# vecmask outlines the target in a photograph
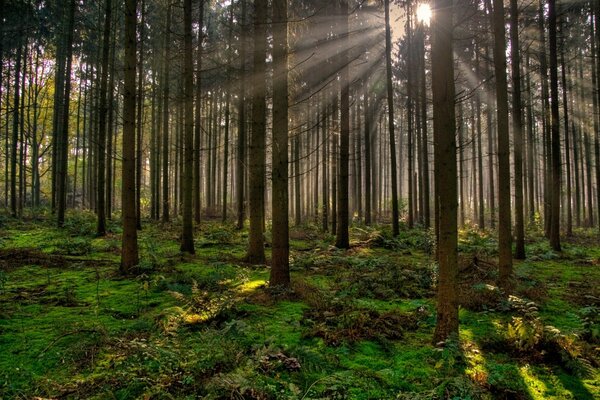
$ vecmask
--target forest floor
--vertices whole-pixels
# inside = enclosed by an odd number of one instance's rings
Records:
[[[146,222],[139,236],[141,263],[137,276],[123,277],[118,274],[120,227],[110,222],[111,235],[95,239],[95,220],[92,213],[71,213],[63,230],[55,228],[52,219],[42,214],[19,220],[0,218],[0,398],[130,398],[285,399],[600,399],[600,246],[596,232],[579,230],[573,238],[566,238],[563,253],[554,253],[536,230],[529,232],[528,259],[515,264],[517,280],[514,295],[506,300],[495,287],[497,241],[487,233],[468,229],[460,231],[460,336],[442,348],[431,343],[435,320],[435,290],[436,268],[432,258],[433,242],[429,232],[403,230],[399,238],[392,238],[387,227],[354,227],[351,232],[352,248],[348,252],[333,248],[334,238],[308,225],[291,230],[292,292],[275,292],[265,287],[270,269],[243,263],[248,232],[238,232],[231,226],[204,222],[196,236],[197,256],[180,256],[178,249],[179,225]]]

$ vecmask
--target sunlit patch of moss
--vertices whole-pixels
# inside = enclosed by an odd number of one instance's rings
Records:
[[[242,284],[237,287],[237,290],[241,295],[248,294],[256,290],[261,287],[263,287],[266,285],[266,281],[262,279],[259,279],[255,280],[250,280],[247,282]]]

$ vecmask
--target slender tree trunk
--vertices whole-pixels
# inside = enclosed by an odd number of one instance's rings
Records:
[[[386,41],[386,76],[388,111],[389,146],[390,150],[392,197],[392,217],[393,235],[396,236],[399,234],[399,214],[397,174],[396,146],[395,141],[395,133],[394,104],[393,100],[394,92],[392,82],[392,70],[391,53],[392,47],[391,38],[390,15],[390,0],[385,0]]]
[[[135,178],[136,166],[135,154],[136,128],[135,124],[136,112],[136,12],[137,0],[125,0],[125,50],[123,124],[122,157],[122,214],[123,224],[122,249],[120,269],[121,273],[126,274],[139,262],[138,252],[136,218]]]
[[[561,251],[560,236],[560,202],[561,180],[561,170],[559,116],[558,83],[557,58],[557,31],[556,0],[548,0],[549,47],[550,90],[551,112],[551,143],[552,147],[551,151],[552,165],[552,188],[550,244],[555,251]]]
[[[436,344],[444,341],[452,335],[458,335],[458,299],[457,294],[458,256],[457,247],[458,243],[457,226],[457,179],[455,107],[453,44],[453,7],[452,0],[434,0],[433,5],[435,19],[432,25],[432,78],[435,163],[435,180],[437,203],[439,207],[439,230],[438,253],[439,271],[437,301],[437,321],[433,339]]]
[[[566,68],[564,54],[564,46],[561,50],[561,71],[562,93],[564,120],[565,138],[565,154],[566,162],[565,160],[567,183],[566,187],[567,191],[566,197],[567,215],[567,235],[572,236],[572,200],[571,181],[570,154],[569,129],[568,95],[567,94],[568,88],[566,74]]]
[[[506,71],[506,56],[505,51],[506,47],[504,21],[504,6],[502,0],[493,0],[494,51],[494,59],[496,86],[497,113],[498,167],[499,213],[499,286],[508,293],[511,289],[511,284],[513,272],[512,262],[511,202],[510,156],[508,110],[508,95]]]
[[[518,4],[517,0],[510,0],[510,27],[511,49],[511,61],[513,93],[513,111],[512,116],[514,151],[514,174],[515,206],[515,259],[525,259],[523,196],[523,174],[522,170],[523,162],[523,125],[521,91],[520,56],[519,33],[519,23]]]
[[[193,202],[193,173],[194,157],[193,138],[194,124],[193,101],[194,97],[193,74],[192,45],[192,0],[184,0],[184,81],[185,107],[184,136],[183,140],[184,150],[184,172],[182,180],[183,192],[183,226],[180,250],[185,253],[194,254],[193,216],[192,212]]]
[[[141,0],[140,7],[141,20],[139,27],[139,52],[138,63],[137,104],[136,149],[136,226],[138,230],[142,230],[141,217],[141,197],[143,172],[142,168],[143,148],[143,126],[144,122],[143,118],[144,106],[144,75],[145,75],[143,63],[144,59],[145,20],[145,0]]]
[[[288,161],[288,44],[287,33],[288,29],[287,16],[287,0],[274,0],[273,5],[273,126],[272,175],[272,263],[270,275],[270,286],[289,286],[290,282],[289,265],[289,224]]]
[[[535,219],[535,210],[534,185],[534,143],[533,120],[533,110],[530,73],[526,75],[526,82],[528,96],[527,109],[527,161],[528,168],[527,168],[529,191],[528,189],[529,215],[529,223],[532,224]],[[530,72],[529,52],[527,52],[526,61],[526,70]]]
[[[222,203],[222,222],[226,222],[227,218],[228,196],[228,184],[229,148],[230,124],[231,88],[231,71],[230,67],[231,63],[231,51],[233,28],[233,4],[231,4],[229,21],[228,46],[227,60],[226,87],[228,88],[225,94],[225,119],[223,155],[223,180]]]
[[[70,0],[68,24],[66,34],[66,62],[64,84],[64,94],[62,98],[64,103],[62,107],[62,122],[60,127],[61,145],[58,150],[60,154],[58,167],[57,188],[57,221],[59,227],[63,227],[66,208],[68,165],[68,149],[69,111],[71,84],[71,75],[74,27],[74,16],[76,8],[76,0]]]
[[[250,144],[250,161],[249,178],[250,182],[249,205],[250,222],[248,251],[247,258],[249,262],[257,264],[265,263],[263,228],[264,224],[265,182],[265,146],[266,124],[266,94],[265,71],[266,38],[267,0],[255,0],[254,41],[254,61],[252,115],[252,134]]]
[[[595,129],[594,148],[596,162],[595,164],[596,180],[596,204],[598,215],[598,228],[600,231],[600,133],[600,129]],[[597,0],[594,4],[594,12],[595,42],[597,46],[596,49],[600,48],[600,4]],[[595,65],[592,66],[596,71],[596,83],[595,92],[597,96],[596,102],[600,105],[600,91],[598,83],[600,82],[600,56],[595,53]]]
[[[240,80],[240,92],[238,104],[239,113],[236,167],[237,228],[239,230],[243,229],[245,217],[245,195],[244,186],[246,151],[246,110],[245,106],[246,100],[246,71],[247,67],[246,52],[247,41],[246,36],[248,30],[246,24],[246,0],[242,0],[242,15],[241,24],[242,34],[240,37],[240,60],[241,65]]]
[[[371,199],[372,191],[371,178],[372,174],[371,157],[371,119],[372,119],[369,99],[368,82],[364,81],[364,110],[365,115],[364,117],[365,131],[364,135],[365,139],[365,186],[364,190],[365,194],[365,225],[371,225],[371,214],[372,208]]]
[[[350,103],[349,88],[350,84],[349,69],[349,60],[348,51],[350,44],[348,37],[348,0],[342,0],[340,10],[341,23],[340,21],[341,32],[344,38],[341,45],[341,55],[344,65],[340,73],[340,125],[339,170],[337,186],[337,214],[336,247],[346,249],[350,247],[349,238],[349,150],[350,128]]]
[[[108,75],[109,60],[110,32],[112,7],[111,0],[105,0],[105,16],[103,38],[102,61],[100,99],[99,122],[100,125],[98,143],[98,169],[97,214],[97,236],[105,236],[106,232],[105,179],[106,147],[107,125],[107,97]]]
[[[169,75],[170,65],[170,49],[171,43],[170,38],[172,9],[169,4],[167,12],[167,18],[164,47],[165,51],[164,56],[164,64],[163,71],[164,75],[163,82],[163,109],[162,152],[163,150],[162,159],[162,222],[166,223],[170,220],[169,165],[170,142],[169,137],[170,130],[169,127],[169,113],[170,79]]]
[[[19,133],[20,104],[21,88],[21,83],[20,78],[21,72],[22,50],[22,32],[19,36],[17,47],[14,85],[13,120],[12,139],[11,144],[10,193],[11,214],[13,217],[17,217],[17,152]],[[58,146],[57,142],[54,146]]]

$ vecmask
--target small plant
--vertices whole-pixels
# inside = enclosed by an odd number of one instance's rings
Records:
[[[591,343],[600,343],[600,308],[593,306],[589,306],[581,309],[580,313],[583,324],[582,338],[587,341]]]
[[[534,349],[540,342],[543,336],[543,327],[538,319],[529,319],[521,317],[513,317],[507,328],[507,339],[518,351],[525,352]]]
[[[62,296],[59,301],[59,304],[68,307],[73,306],[77,306],[78,302],[77,301],[76,292],[77,286],[73,280],[67,280],[62,287]]]
[[[75,256],[81,256],[86,255],[92,252],[92,245],[90,240],[84,237],[75,237],[73,238],[69,238],[58,241],[55,245],[58,253],[66,255]]]
[[[8,275],[2,270],[0,270],[0,294],[4,294],[5,292],[5,287],[6,283],[8,280]]]

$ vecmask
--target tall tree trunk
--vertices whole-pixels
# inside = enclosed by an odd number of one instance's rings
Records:
[[[556,0],[548,0],[549,49],[550,89],[551,113],[551,138],[552,178],[552,188],[550,244],[555,251],[561,251],[560,236],[560,202],[561,180],[561,169],[559,115],[558,82],[557,59],[557,27],[556,4]]]
[[[103,37],[102,60],[100,99],[99,122],[100,125],[98,143],[98,169],[97,214],[97,236],[104,236],[106,233],[105,178],[106,148],[107,126],[107,95],[108,77],[109,59],[110,33],[112,6],[111,0],[105,0],[105,16]]]
[[[240,79],[240,92],[238,102],[238,134],[236,164],[236,186],[237,220],[237,229],[240,230],[244,227],[245,213],[245,193],[244,188],[245,178],[246,143],[247,139],[246,130],[246,74],[247,65],[246,54],[246,50],[247,42],[246,37],[248,30],[246,24],[246,0],[241,0],[242,4],[242,10],[241,25],[242,33],[240,36],[240,62],[241,66]]]
[[[457,224],[457,179],[455,102],[453,46],[453,7],[452,0],[434,0],[433,5],[435,16],[432,26],[432,78],[435,163],[435,182],[437,202],[439,208],[439,230],[438,253],[439,271],[437,301],[437,321],[434,334],[434,343],[439,343],[458,333],[458,299],[457,294],[458,256],[457,247],[458,243]]]
[[[538,26],[540,37],[540,47],[539,51],[540,63],[540,75],[542,90],[541,89],[542,105],[542,116],[543,130],[544,150],[546,153],[544,160],[545,165],[544,172],[544,220],[546,237],[550,238],[551,218],[551,182],[550,147],[550,114],[548,86],[548,64],[546,52],[546,39],[544,23],[545,19],[543,1],[539,0],[538,15]]]
[[[172,10],[170,5],[167,5],[167,19],[164,46],[164,62],[163,71],[164,75],[163,80],[163,109],[162,152],[163,150],[162,159],[162,222],[169,222],[170,218],[169,167],[169,147],[170,143],[169,136],[170,132],[169,125],[169,114],[170,78],[169,73],[170,67],[170,48],[171,44],[170,39],[171,24]]]
[[[184,136],[183,140],[184,150],[184,172],[182,180],[183,192],[183,226],[180,250],[186,253],[195,254],[193,231],[193,176],[194,154],[193,142],[194,124],[193,101],[194,97],[192,47],[192,0],[184,0],[184,83],[185,105]]]
[[[194,190],[194,214],[196,226],[200,224],[201,216],[201,170],[202,166],[201,161],[201,149],[203,132],[202,131],[202,68],[204,31],[204,16],[205,0],[199,0],[198,37],[198,47],[196,71],[196,92],[195,115],[194,150],[194,168],[193,172]],[[245,118],[243,112],[240,112],[240,126],[242,126]],[[242,95],[239,100],[244,102],[242,90]],[[242,86],[245,78],[242,75]],[[245,18],[245,11],[243,11],[243,18]],[[245,60],[245,56],[242,56],[242,60]],[[242,1],[245,7],[245,0]],[[244,21],[241,25],[244,26]]]
[[[407,224],[409,228],[413,228],[415,216],[414,215],[414,194],[415,188],[413,183],[414,165],[414,147],[413,140],[414,132],[413,127],[414,123],[413,108],[414,86],[412,73],[414,61],[414,54],[412,42],[413,31],[412,26],[411,11],[407,11],[408,15],[406,24],[407,28],[407,52],[408,52],[406,64],[407,72],[407,119],[408,123],[407,130],[408,175],[408,215]],[[411,9],[410,2],[407,8]]]
[[[265,262],[263,228],[264,224],[265,160],[266,108],[265,58],[267,33],[266,29],[267,13],[267,0],[255,0],[254,31],[254,61],[252,115],[252,134],[250,144],[250,157],[249,182],[250,186],[249,201],[250,226],[249,233],[249,242],[247,258],[250,263],[261,264]]]
[[[121,273],[126,274],[139,263],[137,239],[135,186],[136,166],[135,154],[136,128],[136,16],[137,0],[125,0],[125,48],[123,122],[122,155],[122,214],[123,224],[122,249],[120,269]]]
[[[518,4],[517,0],[510,0],[510,27],[511,49],[511,61],[513,92],[513,111],[512,116],[514,152],[514,174],[515,206],[515,259],[525,259],[523,195],[523,174],[522,170],[523,162],[523,125],[521,91],[520,56],[519,33],[519,23]]]
[[[225,94],[225,121],[223,154],[223,180],[222,203],[222,222],[226,222],[227,218],[228,196],[228,187],[229,145],[230,129],[231,85],[231,53],[233,30],[233,4],[230,4],[230,10],[228,40],[226,83],[227,90]]]
[[[568,236],[572,235],[572,202],[571,179],[571,170],[570,166],[571,162],[570,157],[569,128],[568,96],[567,94],[570,89],[567,84],[565,57],[564,56],[565,51],[563,46],[561,50],[561,71],[562,93],[564,120],[565,142],[565,159],[567,185],[566,186],[567,192],[566,196],[567,216],[567,234]]]
[[[71,85],[71,75],[74,27],[74,16],[76,8],[76,0],[70,0],[68,23],[66,34],[65,52],[66,56],[66,62],[64,82],[64,94],[62,98],[64,104],[62,107],[62,122],[60,126],[60,135],[61,137],[59,149],[59,163],[57,171],[57,222],[59,227],[63,227],[66,208],[66,203],[68,167],[68,148],[69,112]]]
[[[534,139],[533,116],[533,101],[531,87],[531,80],[529,72],[526,76],[526,83],[528,96],[527,109],[527,166],[528,184],[529,222],[531,225],[535,219],[535,212],[534,181]],[[526,54],[526,71],[530,71],[529,50]]]
[[[10,181],[10,202],[11,214],[13,217],[17,217],[17,150],[19,134],[20,103],[21,89],[21,83],[20,78],[21,72],[22,50],[22,29],[21,31],[17,45],[16,60],[14,86],[13,119],[13,123],[11,147],[11,165],[10,172],[11,176]],[[55,142],[54,146],[58,149],[59,143]]]
[[[395,142],[395,133],[394,104],[393,100],[394,92],[392,82],[392,70],[391,53],[392,49],[390,19],[390,0],[385,0],[386,45],[386,76],[388,113],[388,122],[391,170],[392,200],[392,219],[393,235],[396,236],[399,234],[399,214],[397,174],[396,145]]]
[[[372,211],[372,188],[371,179],[372,175],[371,154],[371,138],[372,134],[371,129],[371,124],[372,118],[369,97],[368,82],[366,79],[363,83],[364,111],[364,119],[365,163],[365,186],[364,190],[365,194],[365,225],[370,225],[372,221],[371,215]],[[409,193],[410,198],[411,193]]]
[[[289,286],[290,282],[289,265],[289,224],[288,161],[288,44],[287,33],[288,29],[287,16],[287,0],[274,0],[273,5],[273,126],[272,175],[272,263],[270,275],[270,286]]]
[[[348,38],[348,0],[342,0],[340,7],[340,27],[343,38],[341,42],[340,55],[343,61],[343,67],[339,74],[340,76],[340,123],[339,166],[337,188],[337,216],[336,247],[346,249],[350,247],[349,238],[349,150],[350,128],[350,105],[349,86],[350,86],[348,49],[350,48],[350,42]]]
[[[144,92],[144,78],[145,74],[143,65],[144,57],[145,23],[145,0],[141,0],[140,9],[141,19],[139,27],[139,48],[138,67],[137,100],[136,107],[137,105],[136,140],[136,226],[138,230],[142,230],[141,219],[141,199],[143,168],[142,162],[143,154],[143,132]]]
[[[596,69],[596,83],[595,92],[597,96],[596,102],[600,105],[600,92],[598,83],[600,82],[600,55],[597,54],[600,47],[600,2],[596,1],[594,4],[594,19],[596,51],[595,64],[591,67]],[[596,204],[598,215],[598,228],[600,231],[600,134],[599,129],[595,129],[594,148],[596,162],[595,164],[596,180]]]
[[[506,46],[504,22],[504,6],[502,0],[493,0],[494,55],[494,61],[496,85],[497,116],[498,170],[499,212],[499,286],[507,292],[511,290],[511,282],[513,273],[512,262],[511,202],[510,158],[508,104],[508,94],[506,70]]]

